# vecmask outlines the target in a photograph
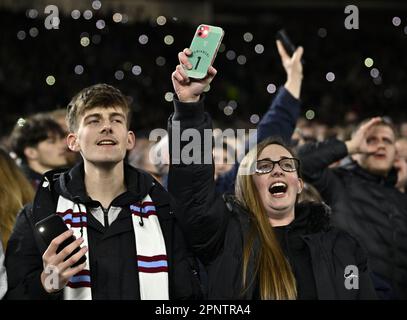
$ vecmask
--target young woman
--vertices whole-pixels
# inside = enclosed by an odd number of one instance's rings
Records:
[[[23,207],[24,205],[33,201],[34,196],[34,192],[33,188],[27,179],[11,157],[9,156],[7,152],[0,148],[0,229],[1,239],[4,250],[6,249],[8,240],[10,236],[15,223],[16,217],[18,213]]]
[[[372,299],[376,297],[367,268],[367,258],[356,240],[345,232],[329,226],[329,212],[323,205],[310,203],[297,204],[297,199],[303,188],[303,182],[299,175],[300,164],[291,151],[279,142],[268,140],[263,142],[245,156],[240,166],[237,179],[235,196],[216,197],[213,170],[213,163],[205,164],[204,130],[211,128],[210,117],[204,113],[203,102],[200,95],[216,74],[216,70],[211,66],[205,79],[191,81],[180,64],[171,77],[178,100],[174,98],[175,110],[169,121],[170,132],[175,121],[183,134],[187,129],[197,129],[200,135],[189,133],[194,138],[190,141],[170,141],[171,161],[169,179],[169,189],[180,208],[176,214],[195,253],[205,265],[208,277],[208,299]],[[200,156],[195,154],[192,162],[183,158],[191,148],[192,143],[194,152],[201,151]],[[191,51],[185,50],[179,54],[181,63],[188,67],[186,58]],[[173,149],[178,144],[181,148],[175,153]],[[203,137],[201,141],[196,141],[197,136]],[[170,133],[170,139],[175,137]]]

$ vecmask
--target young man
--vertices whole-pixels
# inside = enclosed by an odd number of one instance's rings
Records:
[[[41,181],[43,173],[51,170],[64,167],[68,164],[66,157],[67,148],[64,131],[56,121],[44,114],[37,114],[17,123],[11,135],[11,147],[13,151],[22,162],[22,169],[27,177],[36,189]]]
[[[74,97],[68,107],[69,134],[67,140],[70,149],[81,153],[83,161],[68,172],[50,172],[46,174],[32,207],[25,209],[19,217],[9,243],[6,258],[6,265],[9,275],[9,287],[8,298],[61,299],[161,299],[194,298],[200,297],[200,287],[196,274],[194,261],[187,252],[182,235],[174,221],[173,208],[169,195],[150,175],[124,163],[126,151],[132,149],[135,143],[135,136],[129,129],[130,109],[126,99],[118,89],[105,84],[98,84],[83,90]],[[40,236],[33,228],[34,224],[52,214],[60,215],[70,230],[57,237],[48,245],[43,243]],[[73,234],[77,240],[57,254],[57,247]],[[84,254],[87,258],[85,263],[74,266]],[[66,261],[64,260],[77,248],[81,249]]]
[[[375,285],[381,297],[407,299],[407,196],[399,191],[395,186],[397,181],[397,171],[393,168],[396,157],[396,134],[392,125],[380,118],[374,118],[361,124],[349,141],[329,140],[322,143],[304,145],[299,151],[299,155],[302,161],[302,172],[305,179],[316,187],[333,212],[332,220],[335,225],[349,232],[359,239],[368,252],[371,268],[374,274]],[[351,154],[353,162],[338,168],[330,169],[329,165],[347,156]]]

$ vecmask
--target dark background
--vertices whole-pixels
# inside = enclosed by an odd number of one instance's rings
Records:
[[[189,45],[197,25],[204,23],[222,26],[225,31],[224,51],[219,53],[214,64],[219,72],[207,97],[207,107],[220,127],[249,127],[251,115],[264,113],[274,95],[265,90],[269,84],[282,85],[286,79],[275,45],[275,33],[281,28],[286,28],[294,43],[304,46],[305,52],[304,82],[302,92],[303,114],[311,108],[315,113],[315,120],[332,125],[343,123],[347,112],[354,111],[361,118],[374,115],[387,115],[397,122],[406,120],[407,92],[406,80],[407,60],[407,5],[401,1],[287,1],[139,1],[101,0],[102,7],[98,11],[92,8],[92,1],[22,1],[18,4],[3,0],[0,9],[0,136],[7,135],[18,118],[34,113],[65,107],[73,95],[82,88],[103,81],[116,86],[131,98],[134,112],[132,128],[137,131],[166,126],[166,120],[172,109],[172,103],[165,100],[165,94],[172,91],[170,76],[177,62],[177,53]],[[47,30],[44,26],[44,8],[48,3],[60,6],[60,25],[58,30]],[[348,30],[343,26],[346,15],[343,10],[348,3],[359,7],[359,30]],[[94,16],[88,21],[82,16],[77,21],[70,16],[76,4],[81,14],[88,8]],[[229,60],[225,54],[232,49],[236,56],[244,55],[247,63],[240,65],[236,58]],[[126,16],[127,22],[113,22],[112,15],[118,12]],[[89,36],[90,46],[84,47],[80,45],[81,36]],[[172,35],[176,41],[171,45],[166,45],[163,40],[166,35]],[[161,27],[155,20],[160,15],[165,16],[168,22]],[[370,74],[372,67],[379,70],[381,78],[375,80]],[[148,43],[142,46],[138,39],[141,34],[148,35]],[[247,32],[253,33],[253,41],[245,42],[242,36]],[[225,115],[224,108],[229,104],[235,109],[232,115]],[[141,75],[134,75],[131,70],[136,64],[142,68]],[[264,45],[264,52],[258,55],[254,50],[256,44]],[[370,69],[363,64],[368,56],[375,61]],[[57,80],[52,87],[45,82],[50,74]],[[82,65],[85,71],[78,76],[74,71],[76,65]],[[107,24],[101,31],[95,25],[101,18]],[[335,80],[329,83],[325,77],[328,72],[335,73]],[[29,18],[30,8],[38,11],[37,18]],[[156,60],[159,56],[165,58],[165,64],[158,67]],[[115,73],[120,70],[125,77],[121,80],[115,79]],[[402,19],[399,27],[393,24],[394,16]],[[19,31],[26,32],[23,41],[16,38]],[[36,37],[30,36],[30,29],[35,28],[39,31]],[[95,35],[100,36],[100,43],[94,43]]]

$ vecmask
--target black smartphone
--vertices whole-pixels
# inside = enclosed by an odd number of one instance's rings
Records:
[[[294,53],[297,48],[293,43],[287,33],[285,29],[282,29],[278,31],[276,35],[276,39],[281,41],[284,48],[289,56],[291,57]],[[301,62],[304,66],[304,61],[302,57],[301,60]]]
[[[69,230],[61,217],[55,214],[51,214],[51,215],[35,224],[35,228],[48,247],[53,239],[65,232]],[[57,254],[67,246],[75,241],[75,237],[71,235],[71,237],[62,242],[58,248],[56,252]],[[73,265],[70,267],[75,267],[85,262],[86,260],[86,255],[84,255]],[[81,248],[76,248],[72,253],[65,258],[65,261],[78,252]]]

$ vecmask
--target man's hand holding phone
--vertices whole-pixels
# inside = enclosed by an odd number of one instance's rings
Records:
[[[178,58],[180,63],[172,74],[172,81],[175,92],[181,102],[195,102],[199,101],[200,96],[203,92],[205,88],[209,85],[215,76],[218,71],[212,66],[208,67],[207,75],[202,79],[190,79],[187,74],[185,68],[190,69],[192,68],[192,64],[190,62],[188,58],[192,53],[190,49],[187,48],[178,54]]]
[[[276,43],[277,47],[282,63],[287,75],[287,80],[285,84],[285,88],[296,98],[299,99],[300,95],[302,81],[303,77],[303,72],[302,57],[304,51],[302,47],[297,47],[292,56],[288,54],[281,40],[277,40]]]
[[[49,293],[54,293],[59,291],[65,287],[71,277],[84,269],[87,263],[85,262],[75,267],[71,267],[75,264],[85,255],[89,248],[84,247],[65,261],[64,261],[75,249],[79,249],[84,240],[81,238],[77,239],[73,242],[57,253],[58,247],[66,240],[73,236],[73,230],[68,230],[53,239],[42,257],[44,270],[41,274],[41,282],[45,290]],[[57,286],[53,281],[50,286],[50,281],[47,281],[47,277],[51,277],[58,280]]]

